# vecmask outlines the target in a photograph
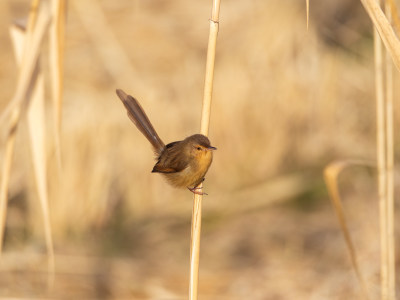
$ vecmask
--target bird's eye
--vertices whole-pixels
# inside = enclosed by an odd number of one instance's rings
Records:
[[[201,148],[202,147],[197,147],[197,151],[198,149],[200,152]]]

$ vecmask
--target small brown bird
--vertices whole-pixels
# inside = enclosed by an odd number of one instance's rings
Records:
[[[204,177],[208,170],[213,158],[213,150],[217,149],[211,146],[209,139],[205,136],[201,134],[195,134],[180,141],[173,142],[165,145],[156,132],[144,111],[137,100],[120,89],[117,89],[116,92],[126,108],[128,116],[131,120],[149,141],[152,145],[157,156],[157,162],[153,168],[152,172],[156,172],[164,174],[170,184],[176,187],[186,187],[192,192],[196,194],[204,194],[198,190],[198,186],[204,179]]]

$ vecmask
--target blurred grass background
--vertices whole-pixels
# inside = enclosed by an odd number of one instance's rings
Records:
[[[311,4],[309,30],[306,29],[305,3],[291,0],[277,1],[228,1],[222,1],[216,61],[210,139],[218,149],[206,180],[201,248],[199,293],[201,299],[362,299],[322,178],[322,169],[331,160],[339,158],[360,158],[375,159],[375,120],[374,79],[371,25],[360,3],[322,0]],[[63,121],[61,136],[63,169],[58,173],[53,142],[48,139],[50,209],[56,256],[56,278],[53,290],[46,290],[43,230],[35,189],[24,120],[19,130],[12,174],[4,253],[1,260],[0,297],[51,297],[60,299],[186,299],[188,282],[190,225],[192,197],[188,191],[170,188],[160,176],[150,173],[154,162],[150,145],[129,120],[115,93],[115,88],[122,88],[140,101],[160,136],[166,143],[181,139],[198,131],[199,127],[211,1],[118,1],[70,0],[68,4],[65,48]],[[379,247],[375,174],[360,167],[343,174],[341,181],[345,203],[361,265],[374,296],[379,295]],[[17,70],[8,31],[10,22],[29,14],[29,0],[0,1],[0,79],[0,111],[6,106],[15,89]],[[53,125],[48,122],[50,137]]]

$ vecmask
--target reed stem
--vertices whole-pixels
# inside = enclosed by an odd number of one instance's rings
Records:
[[[216,44],[219,26],[219,16],[220,0],[213,0],[213,5],[210,23],[210,29],[207,54],[206,68],[205,81],[200,133],[207,136],[209,129],[210,116],[212,95],[214,70],[215,55],[216,49]],[[191,235],[190,264],[189,300],[197,300],[198,294],[198,285],[199,263],[200,246],[202,203],[202,195],[198,194],[194,194],[194,199],[192,216]],[[202,188],[202,184],[198,187]]]
[[[386,125],[386,183],[387,203],[386,207],[387,211],[386,213],[387,221],[387,233],[388,254],[388,271],[388,298],[391,300],[395,300],[395,249],[394,226],[394,162],[393,119],[393,69],[392,60],[390,54],[386,50],[385,55],[386,92],[385,95],[386,99],[385,103]],[[389,2],[385,0],[385,13],[390,23],[392,19],[391,6]]]

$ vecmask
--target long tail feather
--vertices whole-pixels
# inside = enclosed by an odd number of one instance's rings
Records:
[[[123,103],[127,111],[128,116],[131,120],[136,126],[143,134],[147,138],[154,148],[155,151],[159,156],[165,147],[165,145],[158,135],[144,111],[141,106],[137,100],[120,89],[116,89],[116,93]]]

